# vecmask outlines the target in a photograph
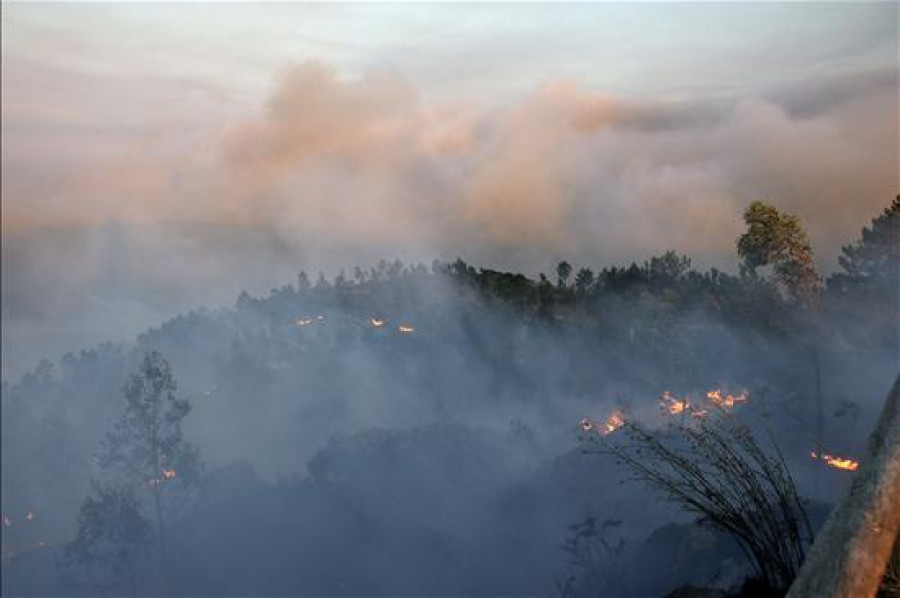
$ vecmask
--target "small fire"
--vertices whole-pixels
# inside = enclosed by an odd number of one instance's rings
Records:
[[[8,517],[4,515],[2,519],[3,519],[3,525],[7,527],[11,527],[12,526],[12,522],[11,521]]]
[[[401,333],[407,334],[415,332],[415,328],[414,327],[409,325],[402,324],[398,326],[398,331]]]
[[[369,322],[372,327],[379,328],[383,327],[385,325],[385,321],[384,319],[376,318],[371,318],[370,317]]]
[[[859,466],[859,462],[849,458],[838,457],[824,453],[819,454],[815,451],[811,451],[811,457],[814,459],[819,459],[825,462],[829,466],[836,469],[848,471],[856,471]]]
[[[588,433],[595,430],[601,436],[607,436],[625,424],[625,419],[618,411],[614,411],[603,423],[595,423],[589,418],[584,418],[580,421],[579,426],[583,432]]]
[[[160,477],[148,480],[148,485],[153,486],[157,486],[165,481],[174,479],[178,476],[176,470],[172,469],[166,469],[161,472]]]
[[[26,514],[25,520],[29,523],[33,523],[35,520],[35,515],[33,511],[29,510]]]
[[[325,316],[321,314],[320,314],[316,316],[316,320],[320,321],[324,321],[325,320]]]
[[[706,395],[708,400],[715,405],[722,408],[731,409],[738,403],[747,402],[748,396],[747,390],[735,395],[728,394],[719,389],[709,391]]]
[[[613,432],[624,425],[625,421],[623,416],[618,412],[613,412],[604,423],[601,434],[605,436]]]
[[[664,391],[661,396],[660,405],[664,411],[670,415],[679,415],[686,411],[690,412],[691,408],[691,404],[688,397],[680,399],[674,395],[669,391]]]
[[[306,326],[312,323],[314,318],[304,317],[296,320],[295,323],[296,326]]]

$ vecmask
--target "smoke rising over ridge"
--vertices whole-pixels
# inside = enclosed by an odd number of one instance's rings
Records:
[[[23,123],[18,103],[4,104],[4,278],[4,319],[13,325],[30,302],[28,280],[53,278],[74,293],[90,281],[77,273],[104,267],[86,251],[100,243],[107,220],[145,231],[134,238],[127,232],[120,242],[134,246],[117,259],[180,260],[180,268],[164,268],[163,279],[145,281],[166,296],[165,287],[190,287],[203,278],[200,268],[215,258],[205,235],[180,240],[181,232],[195,228],[248,231],[227,242],[253,263],[281,247],[277,262],[330,271],[364,260],[379,245],[386,256],[465,257],[511,268],[524,268],[534,254],[547,253],[591,266],[644,257],[676,246],[703,262],[731,269],[742,209],[754,198],[763,197],[800,216],[809,228],[819,261],[827,270],[836,252],[896,188],[897,72],[876,71],[852,77],[835,77],[804,86],[755,97],[708,100],[641,99],[597,93],[572,80],[549,83],[511,105],[487,108],[468,101],[428,106],[401,76],[376,72],[357,79],[341,77],[335,68],[314,61],[288,69],[257,114],[210,123],[181,137],[170,131],[148,138],[99,133],[75,152],[52,126],[38,134]],[[59,226],[85,241],[33,270],[41,252],[55,250],[37,239],[58,235]],[[11,88],[26,95],[30,86],[13,71]],[[188,292],[172,305],[177,311],[189,307]],[[286,280],[283,275],[260,281],[258,289]],[[140,279],[142,270],[133,262],[124,268]],[[818,91],[830,89],[833,102],[822,102]],[[233,301],[234,286],[218,298]],[[219,271],[219,276],[240,278],[240,273]],[[169,246],[183,249],[168,259]],[[17,246],[30,247],[27,259]],[[319,264],[304,256],[321,256]]]
[[[514,27],[500,7],[441,7],[453,28],[411,8],[271,6],[262,11],[233,6],[212,16],[205,7],[153,8],[4,6],[2,205],[4,376],[45,356],[108,338],[127,338],[150,324],[198,305],[230,305],[242,287],[258,292],[292,279],[298,269],[330,272],[387,258],[422,259],[464,257],[471,261],[535,274],[562,259],[593,267],[636,260],[676,247],[701,263],[732,270],[741,211],[753,199],[764,198],[803,219],[821,270],[833,269],[837,252],[897,190],[896,6],[890,5],[794,6],[648,7],[574,6],[565,12],[524,6]],[[734,38],[706,38],[693,24],[742,25]],[[242,47],[224,43],[223,31],[247,41]],[[545,25],[568,34],[550,43]]]

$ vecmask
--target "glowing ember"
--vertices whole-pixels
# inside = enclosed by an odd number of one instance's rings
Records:
[[[409,325],[406,325],[402,324],[398,326],[398,331],[401,333],[407,334],[415,332],[415,328]]]
[[[812,459],[819,459],[825,462],[829,466],[836,469],[847,471],[856,471],[859,466],[859,462],[849,458],[838,457],[824,453],[820,454],[812,450],[811,455]]]
[[[589,418],[584,418],[580,421],[579,426],[583,432],[588,433],[595,430],[601,436],[606,436],[623,426],[625,422],[624,417],[617,411],[611,414],[603,423],[594,422]]]
[[[148,485],[153,486],[157,486],[165,481],[174,479],[178,476],[176,470],[172,469],[164,469],[161,473],[160,477],[148,480]]]
[[[706,395],[708,400],[715,405],[722,408],[731,409],[738,403],[746,402],[748,398],[748,393],[745,391],[735,395],[728,394],[719,389],[709,391]]]
[[[306,326],[312,323],[313,322],[313,318],[303,317],[305,318],[300,318],[295,321],[295,325],[298,326]]]
[[[25,520],[26,518],[26,522],[30,523],[34,522],[35,518],[35,515],[33,511],[29,510],[26,515]]]
[[[670,415],[678,415],[687,410],[689,411],[691,406],[688,398],[687,397],[680,399],[672,394],[670,391],[664,391],[661,396],[660,405],[664,411]]]
[[[3,518],[3,525],[7,527],[13,526],[11,521],[8,517],[4,515]]]
[[[613,432],[624,425],[625,421],[622,415],[618,412],[613,412],[604,423],[601,434],[605,436]]]
[[[369,322],[372,327],[379,328],[383,327],[385,325],[385,321],[384,319],[376,318],[371,318],[370,317]]]

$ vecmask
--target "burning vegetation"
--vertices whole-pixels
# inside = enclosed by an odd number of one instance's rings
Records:
[[[749,394],[746,390],[733,395],[720,389],[714,389],[706,392],[703,398],[694,399],[692,393],[680,398],[669,391],[664,391],[660,396],[660,406],[664,415],[689,415],[695,418],[702,418],[708,416],[710,406],[725,411],[733,409],[737,405],[747,402]]]
[[[602,422],[595,422],[588,418],[583,418],[580,423],[580,429],[585,433],[589,433],[594,432],[601,436],[606,436],[614,432],[625,424],[625,418],[619,411],[615,411]]]
[[[834,456],[826,453],[820,453],[815,450],[810,453],[812,458],[820,460],[830,467],[836,469],[846,471],[856,471],[859,466],[859,462],[855,459]]]

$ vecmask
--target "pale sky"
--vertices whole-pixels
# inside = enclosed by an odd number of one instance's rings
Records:
[[[834,269],[836,253],[897,194],[898,3],[802,3],[300,4],[2,3],[2,180],[4,369],[31,358],[30,343],[40,336],[42,352],[129,334],[194,305],[227,304],[241,287],[259,290],[291,281],[298,268],[333,270],[386,257],[466,259],[488,267],[509,267],[535,273],[562,259],[597,268],[674,249],[691,254],[699,264],[733,268],[743,207],[760,197],[800,216],[810,232],[821,268]]]

